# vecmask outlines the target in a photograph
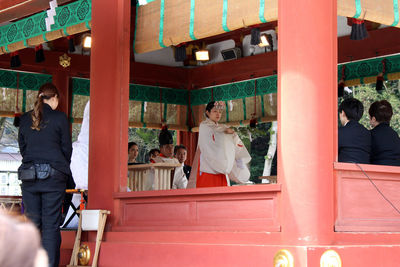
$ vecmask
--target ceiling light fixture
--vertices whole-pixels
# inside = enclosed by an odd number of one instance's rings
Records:
[[[87,49],[91,48],[92,40],[91,36],[88,34],[86,35],[84,35],[83,40],[83,48]]]
[[[210,57],[209,56],[209,51],[206,49],[201,49],[203,50],[199,50],[195,52],[195,57],[197,61],[209,61]]]

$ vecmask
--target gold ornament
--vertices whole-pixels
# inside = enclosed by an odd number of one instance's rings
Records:
[[[326,250],[322,255],[320,261],[320,266],[323,267],[341,267],[342,265],[341,259],[339,255],[336,251],[332,250]]]
[[[84,266],[88,265],[88,264],[90,260],[90,249],[87,244],[82,244],[80,248],[79,247],[78,256],[78,261],[79,265],[83,265]]]
[[[71,57],[69,57],[65,52],[63,55],[59,57],[59,64],[63,67],[65,68],[70,66],[71,64]]]
[[[279,250],[275,255],[273,261],[273,266],[286,267],[294,267],[294,260],[292,255],[288,250],[282,249],[283,250]]]

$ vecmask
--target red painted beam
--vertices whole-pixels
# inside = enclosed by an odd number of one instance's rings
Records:
[[[383,29],[368,31],[369,37],[361,41],[350,40],[350,36],[346,36],[338,38],[338,63],[346,62],[371,58],[379,56],[392,55],[390,54],[400,53],[400,28],[389,27]]]

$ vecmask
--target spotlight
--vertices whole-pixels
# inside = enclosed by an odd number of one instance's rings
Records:
[[[175,61],[177,62],[181,62],[185,61],[187,56],[186,53],[186,46],[184,45],[179,46],[175,47],[174,51],[175,53]]]
[[[251,31],[251,37],[250,44],[253,45],[258,45],[260,42],[260,29],[258,28],[252,28]]]
[[[268,34],[262,34],[260,37],[259,47],[272,47],[272,36]]]
[[[227,50],[222,50],[221,53],[222,56],[225,61],[230,60],[241,58],[241,49],[238,47],[233,47],[235,48],[225,49]]]
[[[209,59],[209,51],[205,49],[201,49],[203,50],[199,50],[195,52],[195,57],[197,61],[208,61]]]
[[[92,40],[91,36],[88,34],[86,35],[84,35],[83,40],[83,48],[88,49],[90,49],[91,48]]]

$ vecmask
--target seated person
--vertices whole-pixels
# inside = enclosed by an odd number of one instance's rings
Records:
[[[177,145],[179,146],[175,146],[174,153],[176,159],[178,159],[179,163],[181,163],[183,167],[183,170],[185,174],[187,179],[189,179],[191,170],[191,166],[184,164],[187,158],[187,150],[185,146],[183,145]]]
[[[128,145],[128,165],[142,164],[138,162],[136,160],[139,153],[139,149],[138,145],[134,142],[129,142]]]
[[[371,152],[371,164],[381,165],[385,165],[400,166],[400,139],[398,135],[390,126],[390,121],[393,114],[393,110],[391,104],[387,100],[376,101],[369,107],[370,123],[373,128],[370,132],[371,132],[372,143]]]
[[[165,128],[161,130],[159,137],[160,149],[161,153],[155,158],[150,162],[155,163],[162,163],[160,162],[169,163],[174,163],[179,164],[179,161],[173,157],[174,147],[173,142],[173,138],[169,130]],[[172,189],[178,189],[186,188],[188,182],[182,166],[175,168],[173,182]]]
[[[339,162],[345,162],[362,163],[366,164],[370,163],[371,143],[371,134],[367,129],[358,122],[362,117],[364,109],[363,104],[359,100],[352,98],[347,98],[339,105],[339,116],[342,127],[338,128],[338,158]]]
[[[149,160],[150,162],[154,162],[154,159],[160,154],[160,150],[156,148],[154,148],[150,150],[148,156],[149,154]]]

